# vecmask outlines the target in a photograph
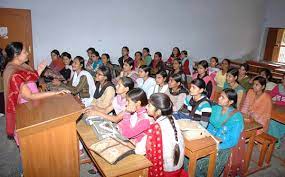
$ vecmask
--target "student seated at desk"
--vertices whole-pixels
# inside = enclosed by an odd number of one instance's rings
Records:
[[[110,60],[110,58],[109,54],[105,53],[104,52],[101,56],[102,65],[103,65],[109,68],[111,72],[112,78],[115,78],[116,76],[116,71],[113,66]]]
[[[167,93],[169,92],[167,80],[167,74],[165,70],[163,70],[159,71],[156,75],[156,79],[155,77],[156,84],[154,88],[154,92],[152,93]]]
[[[249,70],[249,65],[247,63],[243,63],[243,65],[242,63],[239,69],[238,82],[245,90],[246,93],[252,86],[249,82],[250,81],[250,77],[246,75],[248,74],[247,73]]]
[[[144,65],[142,65],[139,69],[138,74],[139,78],[136,80],[137,86],[138,87],[142,89],[146,92],[147,96],[147,98],[149,98],[151,94],[152,94],[156,83],[154,78],[150,77],[150,75],[151,67]]]
[[[179,111],[173,115],[177,119],[190,119],[195,121],[199,121],[199,122],[203,127],[207,128],[209,120],[209,118],[211,115],[212,110],[210,101],[204,93],[205,89],[205,83],[203,79],[197,78],[191,82],[190,92],[190,96],[189,98],[185,98],[184,103],[185,106],[187,106],[187,111],[188,109],[189,113],[184,113]]]
[[[210,99],[212,100],[214,97],[214,95],[216,87],[215,81],[209,76],[207,72],[208,68],[208,62],[205,60],[203,60],[199,62],[197,68],[197,73],[193,75],[192,79],[194,79],[199,78],[204,80],[206,85],[205,92],[206,90],[206,96]]]
[[[145,47],[144,49],[143,47],[142,53],[142,57],[144,64],[144,65],[149,66],[150,66],[150,65],[152,61],[152,57],[151,57],[149,48]]]
[[[102,59],[101,61],[99,52],[95,51],[94,53],[91,53],[92,64],[86,68],[87,72],[88,70],[93,76],[97,70],[102,64]]]
[[[264,68],[260,71],[259,75],[260,76],[264,77],[266,80],[266,86],[265,91],[266,91],[270,92],[276,85],[276,83],[272,82],[271,83],[272,75],[272,74],[270,70],[266,68]],[[254,77],[248,82],[252,84],[253,84],[253,80],[257,77],[259,77],[257,76],[255,77]]]
[[[241,104],[241,103],[244,97],[245,93],[245,89],[239,84],[237,80],[238,80],[238,77],[239,73],[238,69],[234,68],[233,68],[229,70],[228,69],[226,81],[224,85],[224,89],[229,88],[234,89],[238,96],[237,103],[237,108],[239,111]]]
[[[162,60],[162,56],[161,52],[155,52],[154,57],[155,58],[151,61],[150,65],[151,69],[151,76],[155,76],[160,70],[165,70],[164,62]]]
[[[244,102],[241,108],[241,111],[244,115],[245,119],[253,119],[264,126],[262,130],[258,130],[258,134],[262,133],[263,132],[267,132],[270,118],[271,116],[272,105],[272,101],[270,96],[269,94],[265,92],[266,84],[266,80],[263,76],[258,76],[253,79],[253,89],[250,89],[247,94]]]
[[[183,86],[182,81],[182,76],[179,74],[172,74],[174,75],[170,75],[168,83],[169,92],[167,93],[171,100],[173,104],[173,111],[176,112],[182,108],[184,103],[184,101],[186,97],[189,93],[187,89]]]
[[[275,86],[271,92],[270,93],[270,94],[272,98],[272,102],[273,100],[274,104],[285,106],[285,73],[282,78],[282,83],[279,84]]]
[[[92,68],[93,61],[92,60],[91,56],[94,52],[95,54],[96,49],[95,51],[95,48],[91,47],[89,48],[88,48],[86,52],[87,52],[88,58],[87,62],[86,60],[86,66],[85,64],[86,68]]]
[[[113,122],[119,122],[122,118],[120,115],[120,113],[124,112],[126,108],[127,104],[127,93],[134,88],[134,83],[132,79],[128,77],[121,77],[119,80],[117,85],[116,86],[116,95],[112,102],[112,105],[104,109],[97,107],[93,106],[90,108],[88,109],[92,109],[90,112],[90,114],[100,112],[103,114],[98,113],[99,116],[104,118]],[[115,115],[108,115],[113,109],[115,113]],[[95,110],[94,111],[94,112],[91,111]]]
[[[188,52],[186,50],[182,50],[184,51],[181,51],[181,61],[182,67],[183,72],[185,75],[190,77],[194,73],[193,68],[194,64],[193,66],[193,60],[188,57]]]
[[[275,105],[279,105],[283,107],[284,110],[285,108],[285,73],[282,78],[282,83],[279,84],[274,87],[270,94],[274,103],[273,106]],[[285,134],[285,125],[276,121],[271,119],[270,122],[268,133],[278,139],[278,142],[276,143],[276,147],[279,148],[281,144],[281,139]]]
[[[176,59],[180,59],[181,55],[180,50],[178,47],[174,47],[170,56],[167,61],[168,66],[169,65],[172,65],[175,58]]]
[[[129,48],[127,46],[123,46],[125,47],[122,47],[122,52],[121,50],[122,55],[118,60],[118,62],[121,68],[123,68],[124,61],[128,59],[132,59],[129,55]]]
[[[144,61],[142,57],[142,52],[138,51],[135,53],[134,66],[134,70],[138,71],[136,70],[138,70],[140,66],[145,65]]]
[[[226,82],[227,71],[229,70],[230,66],[230,60],[228,59],[224,59],[222,62],[221,66],[221,70],[217,72],[217,73],[214,80],[215,80],[215,81],[217,85],[216,91],[217,90],[219,92],[221,92],[222,91],[224,87],[224,83]]]
[[[163,177],[174,177],[187,176],[186,172],[182,169],[184,156],[184,140],[182,134],[178,125],[175,120],[172,116],[172,107],[173,105],[170,99],[166,94],[160,93],[156,93],[151,96],[147,108],[147,112],[149,116],[153,117],[155,121],[146,132],[146,135],[136,145],[135,153],[145,155],[151,161],[153,165],[149,168],[148,175],[150,177],[158,176]]]
[[[112,79],[111,72],[109,68],[105,66],[100,66],[97,71],[96,73],[95,86],[96,87],[95,89],[94,98],[92,102],[92,106],[96,107],[100,109],[105,109],[111,105],[112,105],[112,100],[114,99],[115,95],[115,87],[111,81]]]
[[[55,79],[53,81],[53,85],[62,87],[68,89],[66,90],[70,90],[73,95],[78,95],[82,102],[85,106],[86,107],[91,105],[95,91],[95,85],[94,80],[90,73],[85,70],[84,63],[84,58],[80,56],[76,56],[73,61],[72,68],[74,72],[73,79],[65,84],[61,83],[59,80]]]
[[[138,75],[134,69],[134,60],[130,58],[129,58],[125,60],[123,65],[123,69],[120,73],[120,76],[114,79],[113,78],[113,83],[116,85],[118,81],[119,78],[122,77],[128,77],[132,78],[134,83],[136,83],[136,81],[138,77]]]
[[[210,60],[210,65],[208,69],[208,75],[214,80],[215,77],[218,71],[220,71],[219,67],[218,69],[219,61],[217,57],[211,57]]]
[[[186,89],[188,86],[187,82],[187,78],[183,71],[181,61],[180,59],[174,59],[172,62],[172,68],[173,70],[169,72],[168,77],[168,79],[171,75],[176,74],[182,75],[180,76],[182,77],[181,80],[182,78],[181,82]]]
[[[51,51],[51,57],[52,61],[49,66],[51,69],[57,73],[65,67],[65,64],[63,62],[61,56],[60,58],[60,54],[58,50],[54,49],[55,50]]]
[[[67,52],[63,52],[61,55],[61,57],[65,66],[61,71],[60,69],[60,74],[64,77],[65,81],[66,84],[68,80],[69,82],[72,78],[74,73],[73,72],[72,66],[71,64],[72,60],[71,55]]]
[[[237,145],[241,134],[244,128],[244,124],[242,114],[236,110],[237,96],[236,92],[232,89],[224,89],[220,96],[218,100],[218,105],[214,105],[212,108],[212,112],[207,130],[214,136],[220,139],[221,143],[219,144],[214,176],[219,176],[222,172],[227,162],[231,152],[231,148]],[[197,161],[196,176],[207,176],[207,173],[209,161],[209,157],[205,157]],[[187,160],[184,166],[188,165]]]
[[[144,131],[148,129],[150,125],[153,121],[147,114],[146,106],[148,102],[145,92],[141,89],[140,88],[136,88],[131,90],[127,93],[127,105],[125,111],[123,111],[116,116],[113,116],[105,114],[100,112],[95,109],[86,111],[88,115],[95,115],[104,118],[113,122],[117,122],[118,128],[120,133],[127,138],[131,139],[135,143],[141,140],[141,139],[144,135]]]

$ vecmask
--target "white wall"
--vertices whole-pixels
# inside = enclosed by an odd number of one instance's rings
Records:
[[[161,51],[164,58],[168,58],[173,47],[177,46],[181,49],[187,49],[195,60],[213,56],[234,58],[249,57],[253,57],[257,56],[263,22],[264,12],[264,0],[157,0],[106,0],[102,1],[96,0],[75,1],[43,0],[28,0],[24,1],[10,0],[0,0],[0,7],[19,8],[31,9],[32,13],[33,40],[36,65],[43,58],[47,57],[52,49],[56,48],[62,51],[69,51],[73,56],[78,55],[86,56],[86,49],[93,45],[100,53],[105,52],[109,53],[115,61],[120,55],[121,47],[125,45],[129,46],[132,56],[136,50],[140,50],[144,47],[149,47],[152,52]]]
[[[285,28],[285,9],[284,11],[285,5],[285,0],[266,0],[266,10],[264,24],[265,27],[283,28]]]
[[[269,27],[276,28],[285,28],[285,9],[284,11],[285,4],[285,0],[266,0],[265,3],[265,10],[264,23],[263,25],[261,39],[259,53],[259,57],[257,58],[263,59],[264,52],[267,38],[268,29]]]

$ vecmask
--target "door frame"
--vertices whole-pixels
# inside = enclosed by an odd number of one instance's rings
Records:
[[[29,65],[32,67],[34,67],[34,58],[33,47],[32,30],[32,29],[31,10],[27,9],[23,9],[5,8],[0,8],[0,16],[1,16],[3,12],[3,15],[5,15],[9,14],[18,16],[17,15],[25,17],[27,24],[26,22],[25,33],[25,41],[23,41],[23,43],[29,53],[28,58],[29,56]],[[8,41],[11,42],[13,41]]]

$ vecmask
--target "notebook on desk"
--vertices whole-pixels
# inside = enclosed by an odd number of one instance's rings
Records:
[[[97,116],[86,117],[85,122],[90,126],[91,126],[98,139],[101,140],[110,137],[117,138],[123,141],[127,141],[129,140],[125,137],[121,135],[116,126],[116,124]]]

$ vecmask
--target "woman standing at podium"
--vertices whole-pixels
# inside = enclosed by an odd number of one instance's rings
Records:
[[[43,92],[39,93],[36,83],[40,75],[45,68],[46,67],[46,63],[39,64],[37,71],[35,70],[27,64],[28,60],[28,53],[23,43],[19,42],[12,42],[6,46],[5,50],[7,54],[5,63],[6,63],[5,69],[3,74],[4,84],[5,109],[6,117],[6,131],[9,139],[12,139],[14,135],[16,119],[16,105],[24,103],[30,100],[42,99],[47,97],[62,93],[66,93],[70,92],[65,90],[58,92]],[[14,139],[17,140],[17,138]]]

